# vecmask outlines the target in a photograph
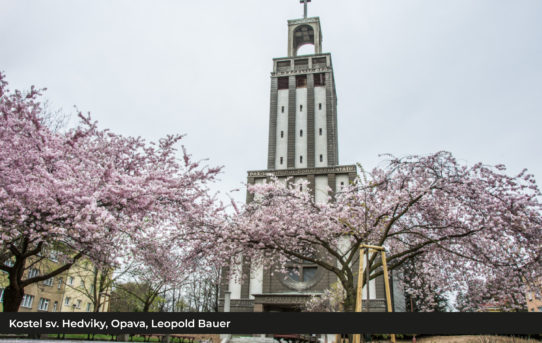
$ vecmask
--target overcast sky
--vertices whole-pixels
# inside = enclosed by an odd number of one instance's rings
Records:
[[[6,73],[11,88],[46,87],[51,107],[74,113],[73,105],[91,113],[101,126],[126,135],[141,136],[151,141],[170,133],[187,133],[184,143],[196,159],[209,158],[209,165],[225,165],[225,171],[216,189],[223,191],[240,187],[246,179],[246,170],[266,169],[269,113],[269,93],[272,58],[285,56],[287,52],[287,20],[302,17],[302,7],[297,0],[215,0],[197,1],[175,0],[0,0],[0,69]],[[448,150],[465,163],[506,164],[511,174],[527,167],[542,184],[542,0],[312,0],[308,15],[321,17],[324,41],[323,50],[332,54],[338,98],[339,160],[341,164],[361,163],[367,168],[374,168],[382,159],[379,154],[390,153],[400,156]],[[244,200],[244,190],[235,197]]]

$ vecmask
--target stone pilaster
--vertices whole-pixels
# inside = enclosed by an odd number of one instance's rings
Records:
[[[275,169],[276,147],[276,142],[277,132],[276,134],[277,126],[277,120],[278,82],[278,78],[272,76],[271,81],[270,108],[269,132],[268,147],[268,169]]]
[[[296,122],[296,110],[297,112],[296,103],[296,76],[290,76],[289,79],[288,120],[288,134],[287,163],[287,168],[295,168],[295,152]]]
[[[307,165],[310,169],[315,167],[315,110],[314,85],[314,74],[308,74],[307,83],[307,147]]]

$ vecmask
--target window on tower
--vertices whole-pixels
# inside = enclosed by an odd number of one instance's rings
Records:
[[[303,110],[303,105],[300,105],[300,112],[304,111]]]
[[[303,130],[300,130],[300,137],[303,137]]]
[[[282,139],[284,136],[284,131],[281,131],[280,135]]]
[[[300,163],[303,163],[303,156],[300,156]]]
[[[288,89],[289,87],[289,82],[288,77],[279,77],[278,80],[278,88],[279,90]]]
[[[327,65],[327,61],[325,57],[320,57],[318,58],[313,58],[313,67],[325,67]]]
[[[319,157],[321,163],[322,161],[323,163],[323,156],[321,153]]]
[[[290,69],[291,65],[291,64],[289,60],[287,61],[278,61],[277,63],[277,67],[278,71],[286,71]]]
[[[305,75],[300,75],[296,76],[296,87],[299,88],[306,88],[307,86],[307,76]]]
[[[319,103],[319,107],[318,105],[320,111],[321,109],[322,111],[322,103]]]
[[[323,129],[321,128],[319,128],[319,134],[321,137],[323,133]]]
[[[307,59],[299,59],[294,61],[294,65],[295,69],[300,70],[307,69],[309,64],[309,60]]]
[[[320,73],[318,74],[314,74],[314,86],[325,86],[325,82],[326,80],[325,75],[324,73]]]
[[[285,109],[285,108],[283,105],[281,108],[281,113],[284,113]]]
[[[283,162],[283,157],[280,157],[280,163],[282,166]]]

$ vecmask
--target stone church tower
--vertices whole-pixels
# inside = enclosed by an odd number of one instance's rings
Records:
[[[337,98],[331,54],[322,52],[323,35],[318,17],[306,18],[306,11],[304,19],[288,20],[288,57],[274,58],[271,81],[267,170],[248,171],[248,184],[262,183],[272,174],[280,179],[290,177],[295,181],[308,180],[315,202],[327,202],[329,187],[334,193],[355,179],[357,171],[356,165],[338,165]],[[312,295],[321,293],[337,281],[335,275],[314,264],[298,262],[291,265],[299,272],[286,275],[275,272],[273,276],[269,271],[252,267],[247,263],[238,263],[236,272],[247,276],[243,282],[226,279],[222,285],[220,297],[220,308],[223,309],[225,291],[231,296],[230,307],[231,312],[274,311],[296,311]],[[370,284],[370,295],[384,307],[384,294],[383,279]],[[298,56],[298,48],[309,43],[314,46],[314,54]],[[247,202],[253,201],[252,196],[248,193]]]

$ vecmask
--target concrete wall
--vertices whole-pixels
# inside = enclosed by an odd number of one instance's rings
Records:
[[[263,277],[264,273],[262,265],[252,265],[251,267],[250,274],[249,297],[250,299],[254,299],[253,293],[254,294],[261,294],[263,291]]]
[[[340,192],[342,188],[348,186],[349,182],[349,176],[344,174],[342,175],[337,175],[336,180],[336,192]]]
[[[326,203],[328,200],[328,176],[326,175],[318,175],[320,176],[315,176],[315,201],[317,204]]]
[[[276,142],[276,148],[275,169],[287,169],[287,158],[288,136],[288,102],[289,92],[288,88],[283,90],[278,90],[277,101],[277,119]],[[280,162],[282,156],[283,163]]]
[[[327,133],[326,92],[326,88],[322,86],[314,87],[315,101],[315,123],[314,127],[315,147],[315,167],[323,167],[328,165],[327,150]],[[324,156],[321,162],[320,160],[320,155]]]
[[[229,280],[229,284],[228,288],[231,293],[231,299],[241,299],[241,294],[242,282],[241,278],[242,264],[242,255],[232,259],[232,266],[233,270],[231,272],[232,276]]]
[[[307,114],[308,110],[307,105],[307,88],[296,88],[296,102],[295,139],[295,168],[306,168],[308,159],[307,148]]]

